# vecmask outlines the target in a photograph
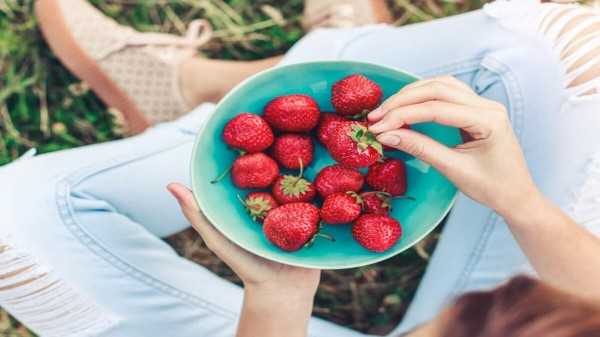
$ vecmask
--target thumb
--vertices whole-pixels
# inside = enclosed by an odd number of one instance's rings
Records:
[[[376,140],[382,144],[395,148],[413,156],[430,165],[435,168],[443,174],[449,173],[448,170],[453,163],[458,163],[460,154],[452,149],[425,135],[413,130],[405,129],[397,129],[378,134]]]
[[[171,183],[166,187],[169,191],[178,201],[185,216],[191,224],[194,229],[198,232],[210,249],[214,251],[213,247],[225,244],[228,240],[214,228],[199,210],[191,190],[184,186],[177,183]]]

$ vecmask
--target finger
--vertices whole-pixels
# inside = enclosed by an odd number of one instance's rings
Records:
[[[389,146],[407,153],[434,167],[441,173],[450,172],[449,168],[461,162],[462,154],[438,142],[427,136],[413,130],[405,129],[397,129],[380,134],[376,138],[381,144]]]
[[[473,92],[473,90],[470,86],[463,82],[450,75],[444,75],[438,76],[433,78],[425,79],[411,83],[401,89],[407,89],[416,87],[436,81],[442,82],[447,84],[456,86],[458,88],[468,92]]]
[[[399,91],[399,93],[407,91],[409,89],[421,86],[436,81],[442,82],[451,85],[455,86],[460,89],[468,93],[473,92],[472,88],[463,82],[458,80],[452,76],[448,75],[445,75],[436,77],[433,78],[420,80],[406,85]],[[368,118],[372,123],[379,121],[385,114],[381,107],[368,114]]]
[[[478,95],[470,86],[463,82],[450,75],[444,75],[434,78],[421,80],[410,84],[404,87],[403,87],[401,91],[405,89],[410,89],[418,87],[425,85],[432,85],[436,82],[446,83],[444,84],[450,85],[462,90],[466,93],[476,96],[479,103],[474,106],[483,107],[488,107],[503,110],[506,108],[501,103],[491,100],[485,98]]]
[[[177,183],[172,183],[167,186],[167,188],[179,203],[185,216],[191,224],[194,229],[198,232],[205,242],[208,248],[210,249],[218,255],[217,247],[223,247],[231,244],[232,243],[217,230],[210,223],[199,210],[191,190]]]
[[[370,132],[377,134],[397,129],[406,124],[410,125],[425,122],[432,122],[442,125],[459,128],[466,131],[476,139],[485,138],[491,129],[490,120],[489,116],[490,112],[484,109],[437,101],[430,101],[422,103],[406,106],[394,109],[387,113],[384,118],[369,127]]]
[[[374,122],[379,120],[392,109],[400,107],[434,100],[461,105],[479,107],[485,107],[490,105],[489,100],[483,99],[472,91],[468,92],[454,85],[450,85],[446,83],[438,81],[430,81],[428,83],[401,91],[387,99],[378,109],[376,116],[380,118],[369,117],[369,121]]]

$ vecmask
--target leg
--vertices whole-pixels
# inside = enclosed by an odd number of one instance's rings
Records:
[[[181,73],[182,93],[188,102],[195,106],[205,102],[217,102],[239,83],[249,77],[263,70],[273,67],[280,61],[281,57],[274,57],[257,61],[230,61],[207,59],[199,57],[194,57],[181,64]]]
[[[193,263],[178,256],[160,237],[176,232],[188,226],[176,203],[165,189],[167,182],[175,181],[188,182],[189,155],[196,133],[189,129],[191,117],[200,120],[213,106],[204,105],[183,120],[161,125],[139,136],[120,141],[46,155],[15,163],[0,169],[0,181],[7,190],[0,195],[3,223],[0,232],[0,247],[9,249],[0,251],[0,304],[40,335],[79,336],[83,335],[112,336],[169,336],[176,328],[177,336],[233,336],[243,295],[241,289]],[[311,336],[353,334],[340,327],[316,319],[312,321]],[[27,203],[16,203],[12,200],[27,200]]]
[[[515,131],[519,138],[535,181],[546,196],[597,234],[600,229],[600,217],[598,201],[591,201],[600,194],[593,186],[598,177],[598,159],[600,148],[594,129],[599,122],[597,94],[594,87],[598,85],[598,61],[586,54],[580,59],[574,59],[570,68],[564,62],[557,62],[553,52],[544,46],[538,37],[530,37],[508,30],[495,20],[481,12],[398,29],[382,27],[373,27],[349,34],[337,34],[338,42],[331,43],[333,31],[318,32],[308,37],[330,45],[320,49],[330,51],[338,46],[337,51],[319,57],[360,60],[390,65],[428,77],[448,73],[466,82],[482,96],[501,102],[507,106]],[[461,194],[448,220],[444,232],[412,304],[400,327],[393,334],[406,331],[434,317],[441,308],[460,293],[494,287],[517,273],[532,273],[531,267],[517,245],[502,218]],[[296,47],[296,53],[288,56],[283,62],[295,62],[309,51],[301,44]],[[586,35],[572,35],[571,45],[567,39],[560,40],[566,46],[577,44],[576,39],[584,40]],[[588,54],[598,47],[598,40],[590,39],[586,45]],[[577,72],[577,61],[593,66],[586,72]],[[570,22],[561,32],[568,32],[577,22]]]
[[[544,194],[592,231],[600,232],[600,209],[597,198],[600,193],[597,187],[600,143],[595,135],[595,128],[600,121],[597,90],[599,68],[597,54],[600,41],[597,37],[598,24],[589,12],[569,13],[574,7],[551,4],[529,8],[537,17],[528,21],[518,16],[517,21],[537,23],[544,20],[551,10],[565,11],[551,24],[549,33],[556,32],[554,36],[544,35],[552,50],[543,44],[538,33],[531,37],[508,29],[481,11],[428,23],[396,28],[371,26],[351,33],[329,30],[318,31],[308,36],[284,58],[283,63],[322,59],[349,59],[385,64],[428,77],[444,74],[451,74],[468,84],[482,96],[501,102],[508,108],[515,132],[519,138],[533,177]],[[453,209],[421,285],[400,327],[393,333],[404,332],[433,318],[441,308],[459,294],[469,291],[492,288],[517,273],[534,273],[502,219],[490,210],[461,195]],[[505,4],[513,16],[525,10]],[[487,10],[493,14],[495,6]],[[580,26],[587,19],[587,26]]]
[[[188,112],[196,105],[206,102],[216,102],[241,81],[257,72],[273,66],[278,61],[277,57],[258,61],[240,62],[205,59],[197,55],[197,48],[211,40],[212,27],[204,20],[192,20],[184,37],[158,33],[142,33],[121,25],[109,18],[85,0],[38,0],[35,4],[35,11],[43,36],[58,58],[76,77],[88,83],[95,92],[106,104],[123,112],[129,123],[130,130],[134,135],[157,123],[172,120]],[[349,24],[357,26],[375,22],[390,22],[391,16],[383,0],[311,1],[306,6],[305,20],[312,22],[306,27],[329,27]]]

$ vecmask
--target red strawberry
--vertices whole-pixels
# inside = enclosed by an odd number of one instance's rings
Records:
[[[363,122],[347,122],[337,126],[330,135],[329,142],[327,148],[332,158],[342,164],[356,168],[363,168],[368,166],[375,162],[382,154],[382,145],[375,140],[375,135],[367,130],[367,124]]]
[[[390,201],[391,195],[386,193],[376,192],[367,192],[359,194],[362,200],[363,211],[364,213],[373,214],[388,215],[392,208],[391,202]]]
[[[331,102],[337,113],[341,116],[351,116],[362,115],[373,110],[378,105],[382,98],[383,94],[381,87],[369,79],[361,75],[351,75],[333,84],[332,91]]]
[[[322,205],[320,213],[321,219],[328,224],[343,224],[350,223],[359,217],[361,213],[361,207],[357,198],[359,198],[357,194],[353,192],[347,193],[337,192],[327,196]]]
[[[340,165],[333,165],[324,168],[317,174],[314,181],[317,191],[321,197],[324,198],[333,193],[338,192],[346,192],[348,191],[359,192],[364,183],[364,176],[360,171]]]
[[[340,117],[332,113],[322,113],[319,123],[316,130],[316,136],[322,145],[326,147],[331,133],[335,127],[343,123],[348,121],[348,119]]]
[[[370,166],[366,175],[366,183],[372,190],[386,192],[394,196],[399,196],[405,193],[407,189],[407,173],[405,164],[400,160],[392,158],[385,158],[387,159],[379,160]]]
[[[262,223],[267,216],[269,211],[279,206],[279,204],[272,195],[266,192],[252,192],[245,196],[245,200],[241,199],[238,194],[238,198],[242,203],[245,207],[245,210],[249,213],[252,218],[252,220],[257,221]]]
[[[395,219],[384,215],[374,214],[363,214],[354,223],[351,231],[352,235],[357,242],[367,249],[376,252],[382,252],[390,248],[395,245],[402,235],[402,228],[399,222]]]
[[[262,152],[272,144],[274,140],[273,132],[265,120],[260,116],[249,113],[241,113],[229,121],[225,126],[223,132],[223,138],[226,144],[232,147],[248,153]]]
[[[303,134],[286,133],[276,138],[269,152],[273,158],[282,166],[287,169],[296,170],[300,169],[300,160],[305,168],[313,161],[314,144],[312,139],[310,136]]]
[[[316,194],[316,190],[315,185],[302,177],[302,166],[299,176],[285,175],[279,176],[275,181],[272,188],[272,193],[279,203],[284,204],[295,202],[309,202],[313,200]]]
[[[289,132],[307,132],[314,128],[318,123],[320,112],[320,108],[314,99],[306,95],[295,94],[291,95],[281,96],[272,100],[265,106],[263,115],[267,122],[274,128],[280,131]]]
[[[319,233],[319,209],[315,206],[311,204],[303,202],[295,203],[285,204],[270,211],[264,222],[263,231],[267,239],[276,246],[285,251],[291,252],[296,251],[304,247],[309,247],[317,235],[328,237]],[[329,237],[332,241],[334,239]]]
[[[275,179],[279,174],[279,169],[276,162],[265,154],[263,153],[254,153],[241,156],[234,161],[231,171],[231,176],[233,184],[238,187],[243,189],[258,188],[264,188],[270,186]]]

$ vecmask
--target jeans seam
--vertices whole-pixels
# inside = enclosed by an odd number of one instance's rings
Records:
[[[508,110],[512,127],[517,139],[521,140],[522,137],[523,123],[524,97],[517,78],[508,65],[505,64],[491,56],[486,56],[482,62],[482,66],[486,67],[498,74],[498,75],[502,82],[507,93],[507,97],[509,105]]]
[[[416,72],[424,78],[438,76],[444,74],[456,75],[479,70],[484,67],[496,73],[501,81],[506,92],[509,106],[507,108],[513,129],[518,139],[521,139],[523,119],[522,113],[524,104],[522,92],[514,74],[507,65],[488,55],[486,56],[457,62],[426,70]],[[491,210],[486,221],[475,246],[464,266],[462,272],[444,301],[446,303],[456,296],[466,287],[468,280],[482,256],[484,250],[491,236],[493,229],[499,220],[499,216]]]
[[[475,58],[456,62],[421,71],[415,71],[419,74],[424,78],[431,77],[448,74],[455,75],[474,71],[479,70],[482,59],[480,56],[479,58]]]
[[[156,154],[181,145],[188,141],[182,141],[165,147],[157,152],[154,148],[151,153],[145,153],[133,155],[129,153],[107,160],[84,166],[74,171],[60,180],[57,184],[56,193],[57,207],[61,218],[65,226],[76,238],[95,254],[131,277],[159,291],[210,311],[223,317],[233,319],[236,315],[232,311],[225,309],[203,299],[189,293],[183,291],[153,277],[145,272],[140,270],[122,258],[113,253],[100,241],[94,238],[77,219],[70,200],[70,193],[71,189],[87,178],[99,173],[104,170],[152,155]]]
[[[464,266],[462,271],[452,290],[448,294],[444,302],[448,304],[451,299],[456,297],[466,286],[469,278],[473,272],[477,264],[480,260],[484,249],[488,242],[494,227],[495,227],[499,219],[498,215],[492,211],[490,211],[482,231],[479,236],[477,243]]]
[[[521,140],[523,125],[523,116],[524,98],[515,75],[508,66],[495,58],[488,55],[483,58],[477,60],[479,63],[478,69],[484,67],[496,73],[502,82],[503,86],[506,91],[509,107],[507,108],[513,129],[517,139]],[[498,215],[491,210],[474,248],[451,292],[450,291],[445,301],[446,303],[459,294],[466,286],[470,277],[481,259],[484,250],[489,241],[493,229],[500,219]]]

